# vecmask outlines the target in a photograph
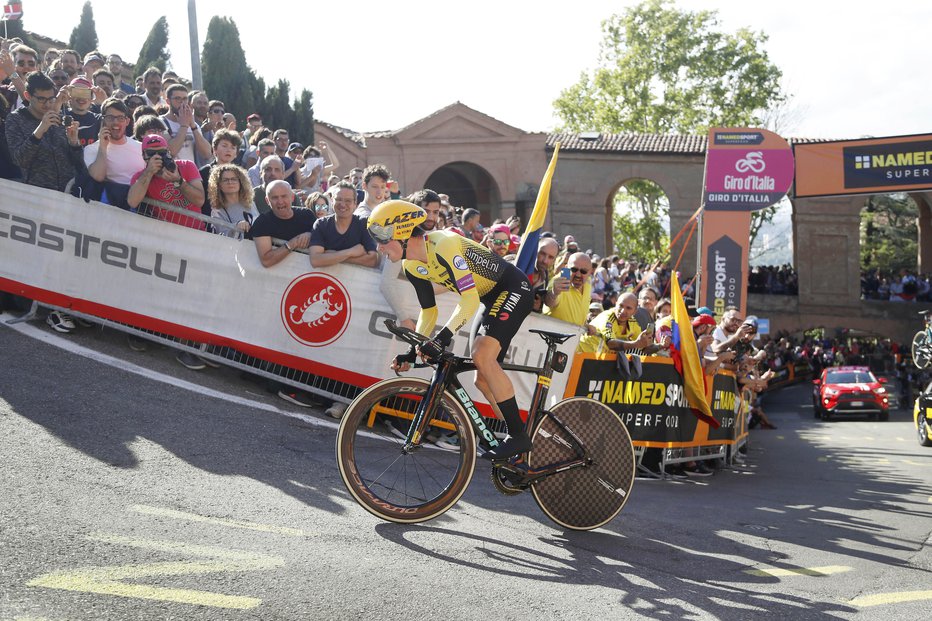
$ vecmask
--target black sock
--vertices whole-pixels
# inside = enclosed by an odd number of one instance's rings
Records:
[[[517,436],[526,435],[524,428],[524,424],[520,417],[518,408],[515,397],[497,403],[499,409],[502,414],[508,429],[508,434],[514,437]]]

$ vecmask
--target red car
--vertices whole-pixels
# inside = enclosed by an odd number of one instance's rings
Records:
[[[865,366],[827,367],[819,379],[814,379],[813,399],[814,415],[825,421],[836,414],[865,413],[884,422],[889,419],[889,409],[888,396],[883,385],[885,379],[878,380]]]

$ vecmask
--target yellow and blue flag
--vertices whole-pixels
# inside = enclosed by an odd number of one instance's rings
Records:
[[[518,255],[515,260],[515,265],[529,276],[535,272],[540,235],[545,221],[549,202],[550,189],[561,143],[557,142],[554,147],[554,151],[539,190],[533,211],[522,236]]]
[[[671,275],[670,290],[673,322],[672,326],[673,334],[672,338],[671,357],[677,370],[683,377],[685,395],[690,408],[697,417],[713,428],[719,428],[720,424],[713,416],[706,395],[704,374],[692,325],[675,271]]]

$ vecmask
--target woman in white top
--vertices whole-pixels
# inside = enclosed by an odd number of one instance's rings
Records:
[[[211,217],[234,225],[225,231],[226,236],[236,237],[238,232],[247,233],[258,214],[253,201],[253,191],[248,178],[246,170],[232,163],[218,165],[212,168],[208,184],[208,195],[212,208]]]

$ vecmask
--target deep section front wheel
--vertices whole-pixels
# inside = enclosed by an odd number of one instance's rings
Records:
[[[533,447],[527,457],[530,470],[542,468],[556,463],[576,459],[576,454],[568,431],[572,431],[581,441],[591,458],[589,465],[559,473],[535,482],[531,487],[532,494],[543,512],[556,523],[573,530],[589,530],[604,525],[619,513],[630,496],[635,474],[635,456],[630,436],[625,426],[610,408],[589,398],[575,397],[560,402],[538,420],[532,435]]]
[[[406,447],[406,441],[401,437],[407,434],[416,409],[430,384],[419,378],[399,377],[385,380],[372,386],[358,396],[346,410],[337,434],[336,449],[338,465],[345,485],[358,503],[375,516],[392,522],[413,523],[425,521],[440,515],[456,503],[470,482],[475,466],[476,454],[475,439],[465,411],[452,395],[446,392],[423,438],[413,446]]]
[[[912,358],[915,366],[920,369],[926,369],[932,362],[932,352],[930,352],[930,346],[928,336],[925,330],[916,333],[913,338],[911,349]]]

